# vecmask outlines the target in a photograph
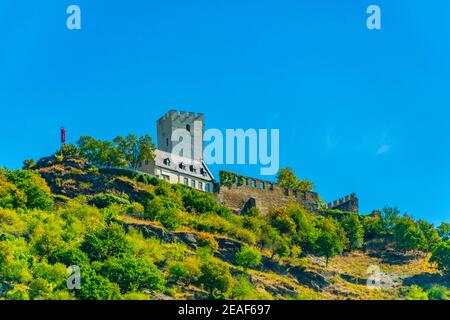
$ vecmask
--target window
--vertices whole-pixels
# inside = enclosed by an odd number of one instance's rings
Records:
[[[163,163],[168,166],[170,165],[170,160],[171,159],[167,158],[163,160]]]
[[[189,124],[186,125],[186,129],[189,133],[191,130],[191,128]]]
[[[170,182],[170,176],[163,174],[162,173],[162,178],[165,180]]]
[[[199,181],[198,184],[198,189],[203,190],[203,183]]]
[[[191,182],[191,187],[194,188],[196,187],[196,182],[197,181],[193,180]]]
[[[206,170],[203,168],[202,169],[201,167],[200,172],[203,176],[206,176]]]
[[[182,162],[179,164],[179,168],[183,170],[187,169],[186,168],[185,164]]]
[[[192,165],[190,165],[190,171],[195,173],[196,172],[196,168]]]
[[[207,183],[206,182],[205,187],[206,192],[210,192],[210,185],[211,184]]]
[[[184,178],[184,183],[185,185],[189,185],[189,182],[188,178]]]

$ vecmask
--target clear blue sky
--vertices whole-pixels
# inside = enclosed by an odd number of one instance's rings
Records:
[[[207,128],[280,128],[281,164],[292,166],[300,176],[314,180],[319,193],[329,201],[355,191],[360,199],[361,212],[367,212],[388,205],[398,205],[401,210],[436,223],[450,220],[450,110],[449,82],[450,68],[450,25],[447,21],[450,2],[433,0],[310,1],[218,0],[127,1],[83,0],[33,1],[1,0],[0,7],[0,166],[18,168],[24,159],[44,157],[57,149],[59,127],[66,126],[69,141],[74,142],[81,135],[91,135],[101,139],[132,133],[155,135],[155,120],[171,108],[205,112]],[[366,9],[369,4],[379,4],[382,10],[382,31],[369,31],[366,27]],[[66,8],[72,4],[80,5],[82,12],[82,31],[69,31],[66,27]],[[255,175],[260,171],[254,167],[231,168],[249,175]]]

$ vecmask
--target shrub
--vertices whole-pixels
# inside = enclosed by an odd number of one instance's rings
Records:
[[[153,290],[162,290],[164,287],[165,281],[160,271],[152,264],[145,263],[143,260],[130,256],[127,256],[119,258],[110,258],[104,263],[100,270],[100,274],[110,280],[110,281],[118,284],[122,293],[125,293],[131,291],[141,291],[146,289]]]
[[[202,232],[198,234],[198,238],[199,237],[197,241],[199,247],[205,247],[209,248],[212,252],[217,252],[219,246],[213,235],[207,233]]]
[[[260,264],[261,260],[261,254],[258,250],[247,245],[245,245],[241,247],[241,249],[237,252],[236,257],[236,263],[241,266],[244,267],[245,270],[251,267],[254,267]]]
[[[123,300],[131,300],[135,301],[142,300],[150,300],[150,296],[148,294],[137,292],[130,292],[128,293],[127,293],[122,296]]]
[[[178,282],[178,281],[183,282],[188,278],[188,271],[187,269],[182,262],[173,262],[169,267],[169,278],[170,278],[175,281]]]
[[[230,298],[236,300],[269,300],[273,298],[266,292],[258,292],[255,287],[244,275],[239,275],[235,280],[231,289]]]
[[[0,207],[12,209],[22,208],[25,207],[27,200],[25,193],[23,191],[18,189],[15,185],[5,180],[0,177]]]
[[[77,248],[61,247],[55,251],[51,253],[48,259],[51,264],[61,263],[68,267],[73,265],[77,265],[79,266],[84,265],[89,263],[89,260],[87,256],[84,252]]]
[[[13,288],[12,290],[8,291],[6,295],[6,299],[11,300],[29,300],[29,290],[26,285],[20,284],[16,284]]]
[[[53,206],[53,199],[51,195],[50,189],[47,184],[45,180],[36,172],[28,170],[17,170],[15,171],[8,171],[6,176],[8,181],[12,183],[26,195],[26,204],[27,208],[32,209],[50,210]]]
[[[427,292],[429,300],[448,300],[447,288],[443,286],[435,285]]]
[[[137,202],[133,202],[127,207],[126,212],[129,215],[131,215],[139,217],[143,217],[144,215],[145,210],[143,205]]]
[[[414,285],[403,289],[403,293],[404,295],[406,300],[428,300],[428,296],[426,292],[420,287],[416,285]]]
[[[174,230],[178,228],[182,223],[182,215],[179,209],[173,208],[171,209],[165,209],[161,212],[158,214],[157,218],[161,223],[163,226],[170,230]]]
[[[104,260],[110,257],[119,257],[132,252],[132,248],[125,238],[125,234],[122,228],[118,225],[113,224],[113,225],[99,231],[87,234],[84,240],[81,244],[81,250],[86,253],[91,260]]]
[[[81,282],[81,286],[80,290],[76,290],[75,293],[78,298],[82,300],[116,300],[120,299],[120,291],[118,285],[110,282],[107,278],[97,275],[95,271],[88,267],[86,267],[81,270],[82,275]]]
[[[94,197],[90,202],[92,204],[101,209],[104,208],[111,206],[113,204],[124,205],[128,205],[130,204],[129,200],[123,198],[112,194],[99,194]]]
[[[430,262],[435,262],[437,265],[438,269],[442,271],[445,275],[450,276],[450,241],[444,241],[439,244],[433,249],[432,256],[430,260]]]

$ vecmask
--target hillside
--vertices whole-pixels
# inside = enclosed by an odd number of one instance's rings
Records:
[[[448,235],[427,224],[394,214],[389,221],[386,213],[361,216],[335,210],[324,210],[319,214],[312,214],[297,204],[280,207],[263,216],[254,208],[245,216],[233,214],[211,195],[126,170],[96,168],[77,156],[56,157],[43,158],[28,170],[0,170],[0,299],[206,299],[213,298],[236,299],[427,299],[446,298],[450,285],[446,275],[445,260],[434,248],[445,248]],[[81,270],[81,287],[72,291],[67,288],[66,268],[75,265]],[[374,280],[375,287],[367,285],[368,280]]]

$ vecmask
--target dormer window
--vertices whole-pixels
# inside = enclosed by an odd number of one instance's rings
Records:
[[[171,159],[167,158],[163,160],[163,163],[168,166],[170,166],[170,160]]]
[[[206,176],[207,174],[205,169],[203,167],[202,169],[201,167],[200,172],[203,176]]]
[[[196,168],[192,165],[190,165],[190,171],[195,173],[196,172]]]
[[[179,164],[179,168],[183,170],[187,169],[186,168],[186,165],[182,162]]]

